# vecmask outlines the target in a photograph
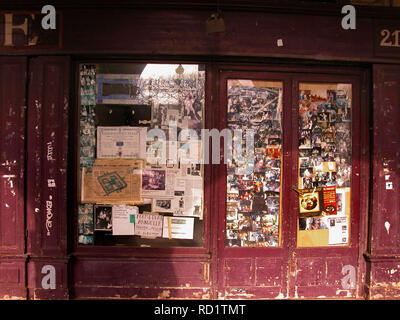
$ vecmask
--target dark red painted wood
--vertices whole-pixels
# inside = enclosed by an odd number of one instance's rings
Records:
[[[374,131],[373,140],[373,160],[372,164],[373,168],[373,194],[371,210],[372,216],[372,221],[371,235],[374,240],[370,249],[372,255],[383,254],[400,254],[400,216],[399,218],[400,202],[399,194],[400,180],[399,154],[400,146],[400,137],[398,133],[400,122],[398,115],[400,111],[400,66],[394,66],[374,65],[374,94],[373,127]],[[388,182],[392,184],[392,189],[388,189],[386,185]]]
[[[287,15],[283,10],[274,12],[260,11],[231,11],[227,9],[223,14],[227,31],[222,34],[207,34],[205,30],[205,22],[209,17],[211,12],[207,10],[195,10],[132,8],[122,9],[87,8],[79,9],[62,9],[63,20],[62,49],[46,50],[35,49],[35,53],[94,54],[150,54],[211,55],[277,57],[306,57],[314,59],[334,59],[360,61],[370,61],[376,58],[374,48],[375,31],[373,27],[375,19],[371,15],[357,16],[357,30],[344,30],[341,26],[342,15],[339,10],[326,13],[322,10],[313,15],[305,10],[295,14],[289,10]],[[33,50],[14,50],[1,50],[0,54],[19,53],[28,53]],[[277,39],[283,39],[283,46],[277,46]],[[397,52],[396,48],[384,50],[392,56],[389,52]],[[393,8],[392,14],[398,10]]]
[[[71,266],[74,297],[131,297],[206,298],[218,296],[217,279],[225,297],[278,297],[281,291],[279,285],[290,286],[290,297],[335,296],[340,285],[341,269],[344,264],[358,264],[357,293],[351,292],[351,297],[362,297],[363,285],[367,298],[400,298],[400,260],[398,179],[398,108],[400,104],[399,65],[375,65],[373,81],[363,79],[359,117],[354,128],[360,142],[356,147],[358,154],[353,172],[360,173],[358,187],[353,184],[353,218],[358,221],[359,233],[352,229],[352,248],[326,252],[322,250],[295,250],[295,242],[287,240],[291,250],[288,254],[271,250],[270,255],[258,250],[244,254],[226,253],[218,244],[225,211],[217,200],[225,200],[225,181],[220,172],[225,168],[213,166],[213,175],[206,183],[206,195],[210,204],[206,217],[205,247],[198,250],[185,249],[157,250],[130,250],[116,251],[112,248],[83,249],[76,253]],[[326,60],[379,61],[398,61],[398,48],[378,48],[380,28],[398,28],[395,8],[391,13],[393,20],[385,20],[374,7],[369,14],[358,15],[356,31],[340,30],[340,13],[317,11],[309,12],[284,9],[267,12],[266,5],[256,4],[264,9],[244,12],[238,3],[224,13],[227,30],[225,34],[206,35],[204,23],[211,12],[209,2],[204,11],[186,10],[159,10],[139,9],[130,4],[130,9],[108,9],[103,7],[79,10],[77,1],[63,6],[63,48],[59,50],[34,52],[41,53],[104,55],[109,54],[168,54],[210,56],[239,56],[322,59]],[[67,109],[63,99],[68,96],[69,74],[68,57],[41,57],[32,59],[29,98],[27,185],[27,251],[31,255],[27,275],[30,298],[68,298],[66,244],[66,207]],[[23,219],[23,197],[15,201],[9,182],[2,181],[1,190],[0,228],[0,297],[26,297]],[[26,69],[25,59],[6,58],[9,72],[1,74],[0,89],[14,97],[25,97],[26,83],[15,75]],[[17,175],[12,187],[23,189],[23,140],[16,134],[17,141],[0,147],[0,152],[7,151],[7,164],[0,169]],[[367,227],[369,154],[368,147],[368,115],[363,111],[369,104],[365,83],[374,85],[373,162],[370,219]],[[217,68],[213,65],[207,96],[209,108],[206,113],[215,128],[221,127],[220,117],[213,114],[220,102],[216,99],[219,82]],[[45,202],[52,193],[46,181],[55,175],[57,191],[54,195],[53,227],[47,237]],[[42,267],[50,264],[56,267],[57,291],[41,289]],[[342,74],[342,79],[355,78],[361,84],[360,71],[333,66],[335,70],[313,68],[313,73]],[[264,66],[258,70],[307,72],[307,67]],[[56,146],[53,155],[57,161],[47,160],[47,142],[52,142],[53,132]],[[23,131],[23,121],[17,112],[11,126]],[[138,267],[138,272],[153,286],[146,288],[130,267]],[[394,189],[386,191],[385,168],[389,170]],[[149,278],[146,267],[154,273],[162,266],[166,273]],[[4,197],[15,202],[12,210],[4,210]],[[211,260],[211,281],[206,281],[204,269]],[[1,55],[29,53],[33,51],[2,50]],[[26,10],[37,3],[26,1],[19,8]],[[297,207],[293,200],[287,214],[289,219]],[[291,225],[286,239],[294,239],[295,228]],[[235,70],[254,71],[258,68],[234,66]],[[127,271],[127,287],[123,287],[122,271]],[[296,148],[294,142],[287,156],[289,162]],[[276,39],[283,39],[284,47],[276,47]],[[155,256],[162,256],[164,260],[153,265]],[[0,139],[2,144],[12,131],[7,131]],[[20,162],[17,168],[9,165],[15,158]],[[364,261],[368,226],[369,242]],[[8,115],[1,110],[0,119]],[[357,187],[360,198],[354,197]],[[3,93],[0,99],[6,99],[8,95]],[[390,222],[389,232],[384,222]],[[285,281],[289,270],[290,282]],[[245,291],[239,290],[247,283]],[[2,125],[0,130],[9,130]]]
[[[240,298],[249,299],[272,298],[283,298],[287,296],[288,276],[288,241],[289,229],[284,226],[290,225],[288,218],[289,207],[288,198],[284,195],[290,191],[290,178],[287,174],[290,170],[291,162],[290,143],[291,122],[288,108],[284,108],[282,121],[283,133],[283,149],[282,154],[283,160],[282,209],[280,225],[281,233],[281,247],[257,248],[233,248],[225,247],[226,221],[226,166],[222,160],[214,177],[218,200],[218,285],[219,297],[234,299]],[[218,99],[219,103],[218,110],[218,116],[219,120],[216,126],[220,131],[227,127],[227,79],[244,79],[274,81],[280,81],[283,85],[283,92],[284,106],[290,106],[291,100],[291,83],[288,75],[281,73],[267,71],[261,68],[257,72],[241,71],[234,67],[221,67],[218,82],[219,86]],[[221,143],[221,156],[224,152]]]
[[[91,298],[95,297],[114,298],[179,298],[202,299],[211,299],[211,294],[210,279],[204,271],[209,263],[207,259],[177,259],[176,257],[164,258],[130,259],[119,258],[77,257],[72,266],[74,293],[74,298]]]
[[[213,297],[212,286],[212,277],[210,273],[212,260],[212,213],[211,165],[204,165],[204,246],[197,248],[182,247],[172,248],[149,248],[93,246],[79,246],[77,242],[77,212],[69,217],[73,224],[73,232],[68,234],[73,240],[71,254],[74,258],[71,263],[71,277],[74,287],[71,293],[74,298],[89,298],[94,296],[88,288],[98,293],[100,297],[114,297],[118,295],[126,297],[120,293],[119,284],[121,272],[127,269],[132,268],[138,272],[125,274],[126,290],[123,292],[129,292],[129,296],[156,298],[170,292],[165,298],[180,298],[184,297],[194,299],[209,298]],[[206,75],[204,124],[205,128],[211,128],[214,114],[211,107],[212,73],[209,65],[206,65]],[[76,96],[76,105],[72,116],[75,120],[74,127],[70,132],[78,132],[78,96]],[[74,207],[77,211],[77,181],[70,179],[74,182],[72,195],[74,202]],[[147,285],[143,285],[143,273],[145,269],[150,271],[146,279],[154,279]],[[74,141],[73,153],[78,152],[78,134],[70,138]],[[175,289],[173,285],[168,286],[163,282],[170,281],[179,283]],[[192,272],[196,272],[196,277],[200,275],[199,282],[193,283],[193,277]],[[103,279],[97,283],[90,280],[91,277],[81,276],[90,274],[96,279]],[[77,158],[74,160],[74,175],[78,169]],[[118,267],[113,264],[108,264],[104,262],[118,261]],[[107,288],[98,288],[102,283],[108,283]],[[162,264],[154,263],[159,260],[163,260]],[[78,72],[78,62],[74,69]],[[162,274],[158,270],[163,270]]]
[[[25,254],[24,195],[24,184],[25,174],[24,170],[25,160],[25,122],[26,104],[25,91],[27,62],[25,57],[0,57],[0,64],[0,298],[26,298],[25,279]]]
[[[398,131],[400,120],[398,116],[400,109],[400,66],[388,65],[374,65],[374,84],[373,129],[372,186],[372,200],[370,210],[370,216],[369,249],[365,256],[368,262],[368,268],[371,273],[368,279],[366,288],[369,298],[379,299],[400,298],[400,235],[400,222],[399,218],[400,202],[399,196],[400,170],[399,161],[400,139]]]
[[[26,58],[1,58],[0,63],[0,106],[1,110],[0,117],[0,172],[1,190],[0,195],[1,199],[0,218],[0,253],[5,254],[23,254],[24,252],[24,183],[24,172],[25,120],[25,114],[26,104],[25,100],[26,68]]]
[[[361,96],[361,79],[366,76],[358,69],[338,69],[334,70],[318,68],[307,70],[297,66],[297,71],[303,71],[303,75],[295,75],[292,68],[280,68],[290,73],[277,75],[264,71],[279,70],[279,67],[247,67],[247,70],[257,70],[258,74],[245,71],[246,67],[232,67],[233,71],[222,73],[219,79],[219,105],[220,129],[226,124],[226,79],[231,78],[275,80],[283,79],[284,83],[284,95],[283,146],[284,164],[283,173],[282,244],[282,248],[224,248],[225,218],[225,208],[223,204],[226,190],[226,182],[218,175],[219,205],[218,258],[219,286],[220,296],[230,298],[306,298],[327,297],[358,298],[362,297],[362,284],[359,279],[356,289],[344,290],[341,283],[343,277],[342,268],[347,265],[351,265],[357,270],[362,263],[360,259],[366,246],[361,241],[359,234],[360,216],[359,217],[361,199],[365,210],[368,199],[368,180],[364,178],[360,186],[361,150],[363,146],[363,161],[368,155],[365,143],[367,134],[366,115],[363,111],[363,124],[361,128],[360,100]],[[297,181],[297,152],[298,136],[296,130],[291,130],[298,127],[298,116],[297,89],[299,81],[353,83],[353,130],[352,213],[350,246],[346,248],[297,248],[296,242],[297,234],[297,215],[298,207],[296,193],[290,191],[291,181]],[[364,214],[361,221],[364,226],[368,218]],[[363,172],[369,171],[368,165],[363,165]],[[221,165],[219,171],[227,170]],[[234,70],[243,69],[242,73]],[[363,193],[359,193],[362,186]],[[230,70],[226,66],[224,70]]]
[[[290,296],[298,298],[330,298],[335,297],[358,298],[362,284],[358,281],[354,289],[344,289],[341,282],[345,274],[341,273],[344,266],[351,266],[358,272],[359,260],[363,246],[360,242],[359,232],[360,214],[360,201],[361,197],[360,190],[360,167],[361,147],[361,135],[365,136],[367,132],[361,132],[360,102],[362,73],[351,75],[357,71],[349,69],[349,71],[339,75],[307,74],[294,76],[292,114],[293,128],[298,124],[298,87],[300,82],[337,83],[352,83],[352,174],[351,197],[351,220],[349,224],[350,232],[350,245],[346,247],[297,248],[296,238],[297,234],[297,224],[298,198],[295,192],[291,192],[291,249]],[[292,153],[294,160],[292,174],[292,179],[296,179],[298,172],[298,131],[293,131]],[[367,194],[363,193],[364,201]]]
[[[58,284],[61,275],[67,273],[67,169],[68,133],[68,111],[70,70],[68,57],[40,57],[31,59],[29,67],[30,76],[28,116],[27,165],[27,250],[31,257],[28,264],[30,297],[40,297],[42,273],[41,273],[43,265],[52,265],[56,267],[56,280]],[[42,294],[51,296],[66,297],[66,281],[62,286],[58,286],[53,293],[47,291]]]

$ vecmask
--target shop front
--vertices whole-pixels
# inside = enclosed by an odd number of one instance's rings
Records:
[[[131,5],[102,2],[101,6],[93,7],[55,2],[56,29],[42,29],[40,6],[32,3],[27,7],[0,8],[0,23],[5,31],[0,37],[1,140],[0,147],[1,192],[0,227],[0,295],[5,299],[394,299],[399,297],[400,247],[397,152],[400,99],[399,8],[356,6],[356,29],[342,29],[342,2],[319,7],[295,2],[278,7],[266,4],[222,3],[220,16],[224,21],[224,31],[210,29],[210,15],[216,10],[212,3],[197,4]]]

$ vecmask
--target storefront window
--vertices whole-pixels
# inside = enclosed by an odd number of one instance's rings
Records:
[[[298,177],[299,199],[299,216],[298,247],[333,246],[348,245],[350,232],[351,200],[351,173],[352,159],[351,118],[352,88],[351,84],[331,84],[299,83],[299,173]]]
[[[227,102],[228,122],[228,127],[231,131],[233,139],[233,145],[232,150],[236,150],[235,146],[241,146],[240,151],[233,154],[232,160],[227,162],[227,193],[226,232],[226,247],[274,247],[280,245],[281,190],[282,146],[282,132],[281,128],[282,110],[282,82],[275,82],[244,80],[228,80],[227,88],[228,98]]]
[[[110,63],[102,64],[80,64],[80,71],[79,149],[78,202],[78,245],[106,245],[144,247],[202,247],[204,242],[203,187],[204,164],[201,160],[201,148],[200,132],[203,127],[205,73],[203,65]]]

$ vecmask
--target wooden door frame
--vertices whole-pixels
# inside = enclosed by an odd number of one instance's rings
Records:
[[[224,78],[223,72],[230,72],[234,74],[250,72],[265,74],[278,73],[282,74],[286,73],[292,80],[289,96],[292,101],[290,105],[283,109],[283,118],[282,125],[286,130],[294,125],[293,119],[287,119],[287,113],[292,113],[292,117],[298,114],[291,109],[298,108],[297,101],[294,97],[294,82],[297,74],[305,75],[312,74],[323,78],[328,76],[344,80],[351,78],[359,84],[356,89],[353,85],[353,100],[357,101],[359,110],[357,119],[352,119],[353,164],[357,162],[357,170],[352,169],[352,176],[357,172],[359,176],[356,189],[360,197],[356,208],[352,207],[352,221],[356,216],[358,220],[358,232],[352,227],[351,236],[352,246],[356,245],[354,252],[357,256],[357,273],[356,288],[354,298],[363,298],[363,283],[366,277],[366,266],[363,254],[367,248],[368,232],[369,180],[370,174],[369,128],[370,100],[369,86],[370,80],[370,70],[364,67],[322,66],[306,66],[248,65],[219,64],[215,66],[217,99],[215,99],[214,106],[218,111],[213,128],[223,129],[223,124],[226,124],[226,108],[222,91]],[[218,210],[214,212],[213,225],[218,224],[218,235],[213,237],[213,271],[215,283],[215,297],[223,297],[223,267],[220,262],[221,250],[224,250],[220,233],[225,224],[225,209],[226,185],[226,180],[221,179],[221,170],[226,170],[226,165],[213,165],[213,194],[218,200]],[[297,238],[292,236],[297,230],[297,219],[293,219],[290,228],[291,241],[296,245]],[[289,195],[292,214],[297,203],[293,201],[293,195]],[[289,158],[294,156],[291,153],[287,155],[283,153],[283,158],[288,162]],[[288,174],[283,173],[288,169],[283,168],[282,177],[287,178]],[[294,149],[297,143],[293,145],[294,136],[290,146]],[[352,195],[355,194],[354,181],[352,187]],[[283,187],[283,196],[288,194]],[[287,104],[287,97],[284,96],[284,103]],[[282,210],[281,220],[285,214]],[[288,275],[292,270],[288,267]],[[354,161],[356,155],[359,160]],[[292,227],[295,220],[296,226]],[[291,291],[289,297],[293,296]],[[284,185],[289,183],[284,181]],[[268,77],[263,79],[270,80]]]
[[[319,257],[344,257],[346,253],[352,256],[357,255],[357,266],[359,263],[359,257],[357,254],[360,245],[358,239],[359,232],[360,200],[357,196],[360,192],[360,155],[361,151],[360,112],[360,98],[361,86],[359,77],[350,75],[324,75],[312,73],[313,74],[301,74],[293,76],[292,89],[293,102],[292,106],[292,123],[293,127],[299,123],[298,112],[298,103],[299,83],[351,83],[352,87],[352,137],[352,173],[351,196],[351,222],[349,223],[350,229],[350,242],[349,246],[328,247],[297,247],[297,224],[298,198],[296,194],[290,193],[292,218],[290,220],[292,224],[291,243],[290,247],[291,255],[291,262],[290,296],[298,296],[296,279],[298,267],[296,269],[296,264],[301,254],[305,255],[310,259],[310,263],[314,263]],[[292,135],[293,141],[293,156],[295,160],[298,156],[298,130],[294,130]],[[356,297],[356,288],[361,285],[357,282],[355,290],[336,290],[341,294],[346,294],[346,296]],[[293,166],[297,169],[292,171],[292,179],[296,179],[298,174],[298,161],[294,161]],[[318,288],[326,289],[328,287],[320,286],[313,286],[312,295],[316,294]],[[327,279],[329,270],[324,270]],[[318,296],[325,296],[323,293]],[[329,265],[326,259],[326,265]],[[358,267],[356,271],[358,274]]]

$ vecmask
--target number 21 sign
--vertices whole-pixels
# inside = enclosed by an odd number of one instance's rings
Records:
[[[399,37],[400,31],[400,30],[395,30],[392,32],[388,29],[382,29],[380,33],[382,37],[380,42],[380,46],[385,47],[400,47]]]
[[[398,58],[400,55],[400,25],[399,21],[391,20],[377,20],[374,24],[374,56],[379,57],[387,57]]]

